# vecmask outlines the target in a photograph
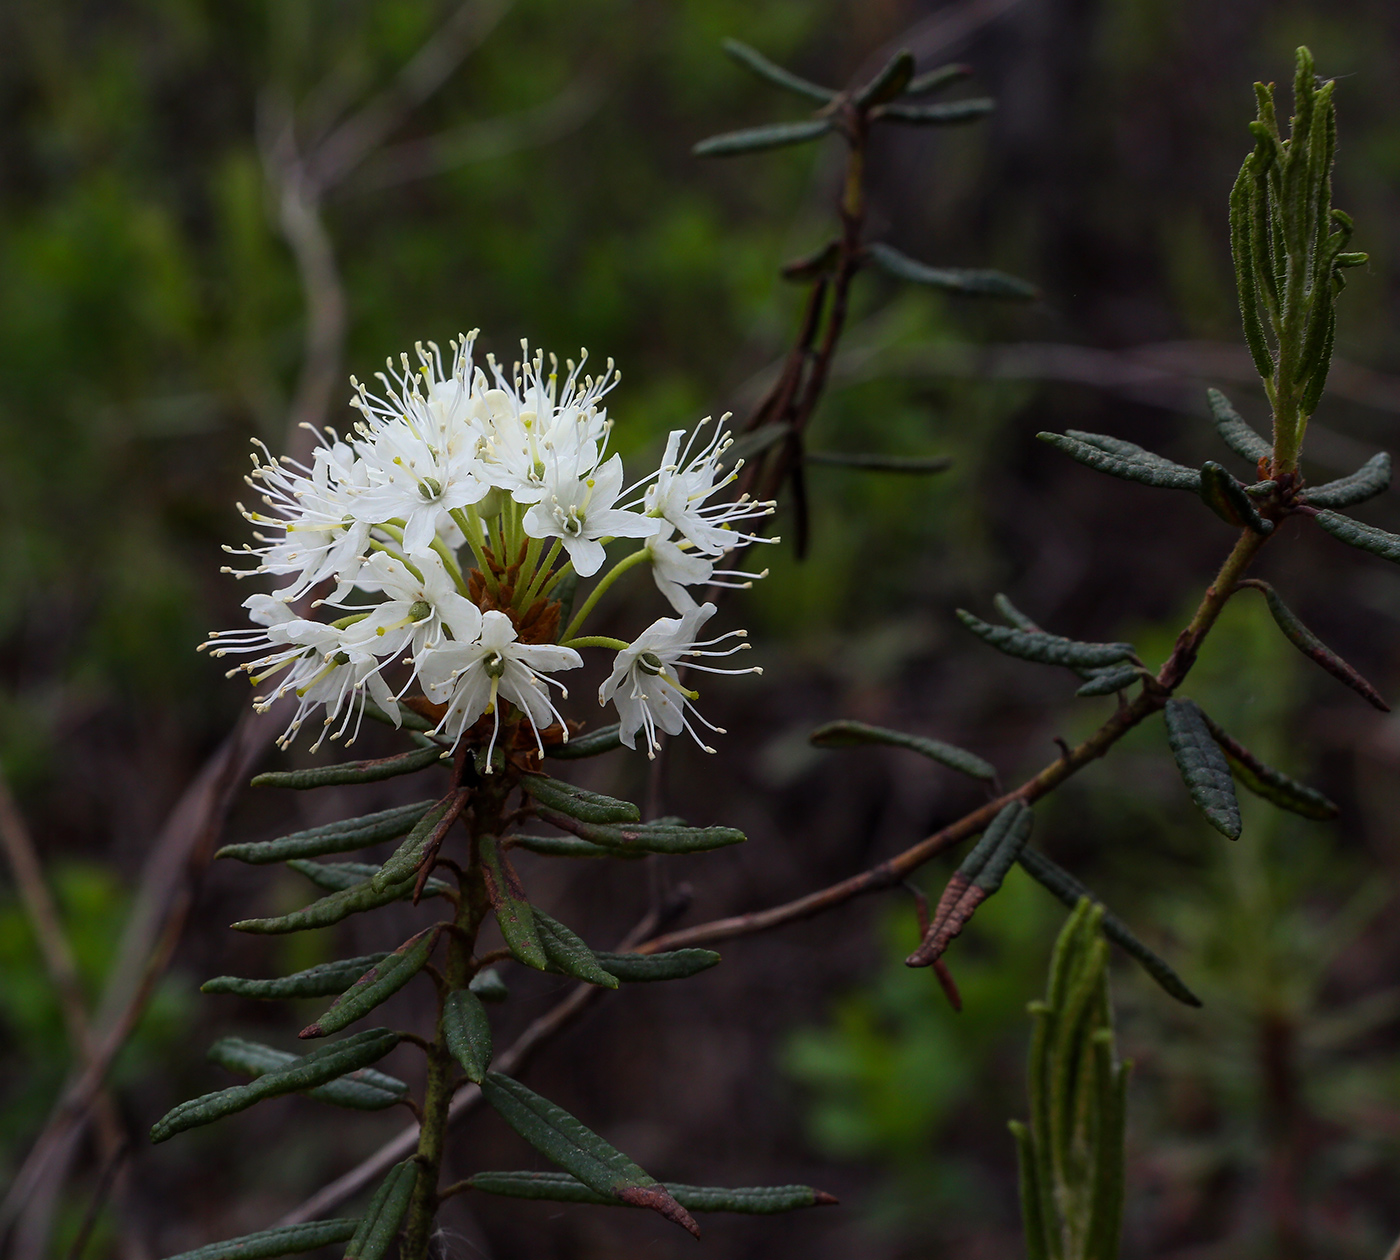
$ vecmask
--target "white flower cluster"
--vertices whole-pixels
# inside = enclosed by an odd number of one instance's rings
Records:
[[[434,731],[455,745],[487,715],[492,719],[486,764],[501,728],[503,700],[520,713],[541,745],[540,729],[563,721],[548,692],[556,673],[583,665],[578,648],[607,647],[618,654],[598,701],[617,705],[622,742],[635,749],[638,731],[653,756],[659,735],[688,731],[705,746],[691,719],[710,729],[677,674],[677,663],[712,672],[755,672],[694,664],[694,657],[727,656],[746,647],[741,630],[707,640],[698,637],[716,607],[695,602],[688,587],[744,584],[758,576],[715,567],[724,555],[739,544],[774,541],[746,531],[743,523],[770,514],[773,504],[715,497],[735,480],[738,465],[723,467],[730,440],[720,422],[710,437],[671,432],[660,468],[626,489],[621,456],[606,454],[611,425],[601,401],[618,380],[612,364],[596,379],[571,362],[561,384],[554,357],[528,356],[507,375],[489,354],[486,371],[473,363],[474,333],[454,341],[450,371],[432,343],[379,375],[383,398],[352,379],[361,420],[346,441],[328,429],[308,467],[260,448],[249,483],[261,495],[263,510],[240,509],[256,529],[257,545],[225,549],[253,559],[237,576],[269,574],[285,581],[278,591],[245,600],[254,628],[211,634],[212,655],[249,654],[235,670],[268,687],[254,702],[260,710],[291,694],[298,706],[280,741],[286,746],[313,712],[324,706],[324,735],[355,737],[368,699],[398,723],[400,702],[415,684],[442,714]],[[578,633],[603,592],[628,568],[649,562],[658,587],[680,616],[657,620],[632,642]],[[613,539],[635,539],[638,547],[604,573],[567,625],[545,615],[551,595],[600,572]],[[318,608],[334,609],[334,620],[315,617]]]

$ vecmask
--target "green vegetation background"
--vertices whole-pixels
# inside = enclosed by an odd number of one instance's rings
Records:
[[[1341,81],[1338,193],[1373,261],[1342,299],[1337,396],[1324,403],[1312,476],[1343,473],[1395,437],[1400,176],[1400,23],[1387,3],[836,0],[517,0],[456,75],[390,142],[437,145],[442,170],[404,183],[377,157],[326,206],[350,306],[345,371],[368,377],[385,355],[480,326],[485,347],[508,359],[520,342],[618,360],[624,381],[611,400],[623,452],[646,458],[671,427],[752,404],[796,317],[777,265],[823,241],[839,153],[818,147],[706,166],[688,155],[704,134],[801,112],[721,56],[727,34],[838,86],[910,42],[925,65],[965,58],[1002,108],[987,125],[882,137],[874,152],[874,231],[929,262],[1005,267],[1043,287],[1033,310],[961,305],[863,280],[845,353],[813,433],[818,448],[955,455],[956,470],[934,481],[812,470],[815,546],[805,565],[774,547],[769,580],[726,612],[754,629],[765,678],[707,688],[707,705],[732,732],[717,758],[678,755],[668,790],[683,813],[746,827],[751,844],[684,867],[705,916],[795,896],[901,848],[969,803],[968,790],[892,753],[816,754],[804,734],[823,719],[855,716],[966,743],[1013,775],[1040,764],[1110,702],[1071,702],[1069,684],[965,642],[949,613],[1001,591],[1064,634],[1133,638],[1157,660],[1230,539],[1200,505],[1101,480],[1042,451],[1031,435],[1047,426],[1109,431],[1190,461],[1218,455],[1200,416],[1204,382],[1219,384],[1262,423],[1262,396],[1243,381],[1225,236],[1225,194],[1244,150],[1253,79],[1285,78],[1300,41]],[[248,698],[193,648],[209,628],[237,624],[244,588],[219,574],[251,438],[280,447],[302,352],[303,294],[273,213],[255,136],[275,94],[331,111],[363,99],[413,55],[447,10],[428,0],[8,0],[0,24],[0,760],[40,845],[91,993],[98,992],[145,853],[168,808]],[[1203,1014],[1179,1011],[1122,965],[1123,1046],[1140,1064],[1132,1096],[1128,1255],[1380,1257],[1400,1223],[1400,1071],[1397,1067],[1396,734],[1279,641],[1258,602],[1228,613],[1189,690],[1236,734],[1344,804],[1336,827],[1299,824],[1247,807],[1245,838],[1230,848],[1194,816],[1151,728],[1041,811],[1038,838],[1171,957],[1208,1000]],[[1019,1255],[1008,1117],[1020,1113],[1025,1001],[1038,991],[1059,908],[1014,878],[949,955],[969,1009],[953,1017],[926,974],[903,970],[913,910],[896,898],[728,948],[719,971],[671,991],[614,1001],[542,1058],[535,1078],[663,1177],[718,1183],[807,1180],[839,1193],[845,1206],[788,1221],[714,1222],[706,1247],[744,1257]],[[331,941],[256,951],[225,929],[253,903],[295,902],[306,890],[215,868],[171,974],[114,1079],[125,1122],[137,1136],[128,1211],[104,1213],[88,1254],[158,1255],[268,1223],[394,1131],[395,1120],[323,1114],[301,1100],[154,1152],[138,1136],[176,1098],[225,1083],[201,1050],[225,1030],[288,1039],[294,1020],[195,993],[208,974],[315,962]],[[7,878],[0,883],[0,1174],[16,1169],[65,1077],[63,1023]],[[1291,526],[1263,567],[1298,611],[1392,696],[1400,693],[1398,576]],[[678,1256],[684,1245],[632,1214],[470,1202],[447,1222],[453,1255]],[[647,894],[639,876],[539,872],[543,900],[600,943],[623,932]],[[454,1140],[462,1171],[526,1158],[503,1133],[476,1121]],[[287,803],[244,801],[231,830],[255,839],[298,819]],[[86,1156],[64,1201],[54,1254],[65,1254],[93,1186]],[[641,583],[616,621],[624,631],[663,611]],[[524,979],[522,1022],[554,992]],[[1400,529],[1400,511],[1382,502],[1365,519]],[[638,790],[636,766],[612,769],[620,789]],[[921,879],[936,896],[947,864]]]

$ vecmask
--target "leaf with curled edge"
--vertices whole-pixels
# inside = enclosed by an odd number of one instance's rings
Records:
[[[538,908],[531,907],[540,942],[552,970],[604,988],[615,989],[619,984],[618,980],[603,968],[585,942],[573,931]]]
[[[376,954],[324,963],[288,976],[265,979],[250,979],[228,976],[214,977],[201,985],[201,992],[209,994],[225,994],[265,1000],[311,998],[334,996],[343,992],[368,970],[387,957],[387,953]]]
[[[1171,996],[1189,1006],[1200,1007],[1203,1003],[1186,985],[1172,967],[1140,940],[1121,920],[1104,906],[1102,933],[1140,963],[1145,971]],[[1102,906],[1103,902],[1076,878],[1038,851],[1027,847],[1018,855],[1018,862],[1032,877],[1072,910],[1082,898],[1087,898],[1096,905]]]
[[[416,1159],[408,1159],[392,1167],[372,1198],[345,1252],[345,1260],[380,1260],[387,1255],[395,1240],[408,1209],[421,1170]]]
[[[320,1018],[299,1033],[300,1039],[311,1039],[339,1031],[369,1013],[406,985],[426,964],[441,930],[440,925],[422,930],[384,959],[374,965],[335,1001]]]
[[[1098,446],[1069,436],[1042,430],[1035,437],[1090,468],[1127,480],[1159,488],[1168,488],[1199,493],[1201,481],[1200,472],[1181,466],[1174,466],[1158,457],[1151,462],[1137,458],[1129,458],[1113,453]]]
[[[853,103],[858,110],[868,109],[885,103],[904,93],[914,77],[915,61],[913,53],[906,49],[898,51],[883,68],[865,85],[854,94]]]
[[[744,155],[808,142],[819,138],[832,130],[834,124],[829,117],[795,122],[773,124],[740,130],[710,137],[695,144],[690,152],[696,157],[722,157]]]
[[[972,296],[997,297],[1030,300],[1041,296],[1035,286],[998,270],[934,267],[914,259],[885,243],[873,242],[865,247],[864,256],[885,272],[897,278],[930,287]]]
[[[950,63],[915,76],[905,88],[905,96],[926,95],[940,90],[971,75],[973,71],[972,67],[964,63]]]
[[[974,98],[961,101],[929,105],[915,105],[896,103],[886,104],[872,111],[872,118],[914,125],[954,125],[978,120],[995,111],[996,102],[989,98]]]
[[[366,1067],[305,1091],[307,1097],[335,1105],[357,1110],[381,1110],[404,1100],[410,1091],[407,1084],[385,1073]],[[208,1050],[206,1058],[231,1072],[255,1077],[296,1064],[301,1056],[242,1038],[224,1037],[215,1042]]]
[[[1221,391],[1212,388],[1207,390],[1207,399],[1218,434],[1229,448],[1256,467],[1260,459],[1272,459],[1272,444],[1254,430],[1239,414]]]
[[[1288,607],[1270,584],[1258,579],[1250,579],[1246,584],[1264,593],[1271,614],[1286,638],[1306,656],[1357,693],[1382,712],[1389,712],[1390,708],[1373,685],[1348,663],[1323,643]]]
[[[1076,641],[1044,632],[1025,631],[1015,627],[993,626],[963,609],[958,609],[955,614],[967,628],[990,645],[1006,654],[1037,663],[1075,668],[1105,667],[1136,660],[1136,651],[1132,644],[1124,642],[1108,643],[1092,643]]]
[[[354,862],[320,863],[311,860],[291,859],[285,864],[292,870],[303,875],[318,887],[331,892],[343,891],[369,881],[382,869],[378,864]],[[423,896],[432,897],[447,895],[453,891],[449,882],[432,876],[425,882]],[[400,883],[400,897],[405,900],[412,899],[414,889],[412,879]]]
[[[620,723],[614,723],[573,737],[566,742],[545,745],[544,756],[558,760],[578,760],[598,755],[621,747]]]
[[[425,800],[355,818],[296,832],[272,841],[242,843],[223,846],[214,856],[221,858],[232,858],[251,864],[264,864],[352,851],[407,834],[435,802]]]
[[[516,959],[538,970],[546,970],[548,961],[541,944],[533,910],[516,873],[494,837],[484,835],[478,841],[481,858],[481,868],[488,898],[507,946]]]
[[[258,775],[250,782],[253,787],[265,786],[307,790],[325,786],[371,783],[418,771],[440,763],[445,749],[435,746],[415,749],[394,756],[291,771],[270,771]]]
[[[489,1018],[479,996],[468,988],[450,992],[444,1004],[442,1025],[447,1048],[471,1082],[481,1084],[493,1058],[492,1037]]]
[[[748,1214],[773,1214],[810,1207],[832,1205],[838,1202],[834,1196],[805,1185],[749,1187],[703,1187],[668,1183],[667,1189],[681,1206],[693,1212],[730,1212]],[[489,1171],[475,1174],[467,1182],[473,1189],[506,1197],[615,1206],[618,1200],[597,1192],[566,1172]]]
[[[1400,563],[1400,537],[1375,527],[1367,525],[1329,509],[1317,512],[1314,518],[1318,525],[1331,535],[1352,546],[1396,563]]]
[[[1200,472],[1200,498],[1220,519],[1237,528],[1248,528],[1259,534],[1267,534],[1273,531],[1274,523],[1260,515],[1243,486],[1221,465],[1214,461],[1205,461]]]
[[[596,1192],[630,1205],[651,1208],[699,1238],[699,1229],[692,1217],[662,1186],[642,1168],[563,1109],[511,1078],[498,1073],[488,1073],[481,1085],[483,1097],[514,1130],[541,1153]]]
[[[813,731],[809,738],[810,744],[822,748],[841,748],[874,744],[905,748],[968,776],[987,782],[996,780],[996,770],[990,763],[965,750],[938,740],[913,735],[852,720],[838,720],[827,723]]]
[[[1321,793],[1300,783],[1265,763],[1227,733],[1207,715],[1201,714],[1212,736],[1220,747],[1236,779],[1251,792],[1286,810],[1314,820],[1327,821],[1339,816],[1340,808]]]
[[[1179,770],[1193,800],[1212,826],[1230,839],[1238,839],[1241,829],[1241,820],[1230,769],[1223,753],[1213,737],[1204,714],[1193,701],[1173,698],[1165,703],[1164,712],[1169,742]]]
[[[232,927],[236,930],[259,934],[279,934],[330,926],[340,922],[352,914],[380,907],[398,899],[412,890],[412,881],[376,891],[367,879],[358,884],[320,899],[301,909],[282,916],[234,922]]]
[[[750,46],[732,38],[727,38],[721,42],[724,51],[731,57],[768,82],[780,88],[822,103],[833,101],[838,94],[834,89],[823,87],[797,75],[778,65]]]
[[[356,1218],[335,1218],[279,1227],[207,1245],[172,1256],[167,1260],[264,1260],[311,1251],[350,1240],[359,1224]]]
[[[714,951],[697,948],[684,948],[655,954],[595,952],[594,956],[601,967],[620,981],[629,983],[662,981],[689,978],[718,964],[722,956]]]
[[[584,822],[600,824],[621,823],[632,823],[640,820],[640,811],[637,805],[540,774],[521,775],[520,786],[535,802]]]
[[[616,856],[628,856],[648,852],[677,854],[700,852],[744,842],[747,836],[737,829],[719,826],[691,827],[680,822],[661,819],[644,823],[624,824],[596,824],[585,822],[538,805],[536,811],[542,820],[571,833],[588,842],[612,848]]]
[[[950,943],[963,929],[979,905],[998,890],[1006,874],[1027,843],[1034,821],[1033,812],[1023,801],[1016,799],[1007,804],[996,816],[950,880],[940,899],[921,944],[905,961],[909,967],[927,966],[937,961]]]
[[[1304,502],[1317,508],[1334,509],[1353,505],[1384,493],[1391,483],[1392,461],[1388,452],[1379,452],[1354,473],[1318,486],[1305,488],[1302,497]]]

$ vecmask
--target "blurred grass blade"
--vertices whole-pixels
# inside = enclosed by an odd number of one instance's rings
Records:
[[[913,475],[930,475],[945,471],[952,467],[954,462],[950,456],[915,457],[865,453],[824,452],[805,451],[803,457],[807,463],[872,471]]]
[[[921,944],[905,961],[909,967],[927,966],[939,959],[953,939],[961,932],[979,905],[999,889],[1006,873],[1027,843],[1034,822],[1033,811],[1018,798],[1007,804],[996,816],[950,880],[934,912]]]
[[[1258,534],[1269,534],[1274,528],[1273,522],[1260,516],[1242,485],[1221,465],[1214,461],[1205,461],[1200,471],[1200,495],[1203,501],[1218,517],[1236,528],[1249,528]]]
[[[1155,487],[1200,492],[1201,480],[1199,472],[1154,456],[1150,461],[1142,458],[1120,456],[1101,447],[1070,436],[1040,431],[1036,437],[1088,467],[1127,480]]]
[[[1234,775],[1242,785],[1255,794],[1286,810],[1314,820],[1325,821],[1339,817],[1340,808],[1321,793],[1300,783],[1263,762],[1248,749],[1230,736],[1207,715],[1201,714],[1212,736],[1221,749]]]
[[[618,980],[630,983],[663,981],[691,977],[718,964],[722,956],[714,951],[697,948],[687,948],[650,955],[631,953],[595,952],[594,956],[601,967]]]
[[[738,156],[803,143],[819,138],[831,130],[833,125],[829,118],[767,125],[713,136],[692,146],[692,155],[702,157]]]
[[[331,926],[354,914],[386,905],[412,891],[412,881],[376,891],[367,879],[362,883],[324,897],[297,911],[281,916],[235,922],[232,927],[237,930],[258,934],[278,934]]]
[[[633,803],[597,793],[539,774],[528,774],[521,776],[521,787],[535,801],[551,809],[584,822],[603,824],[637,822],[640,818],[640,809]]]
[[[451,991],[444,1004],[443,1030],[447,1048],[471,1081],[478,1084],[482,1082],[492,1060],[493,1050],[489,1017],[478,995],[470,989]]]
[[[694,827],[662,820],[628,825],[591,824],[543,807],[537,807],[541,819],[591,843],[612,848],[621,856],[646,852],[665,853],[691,853],[709,850],[743,842],[746,838],[744,833],[732,828],[718,826]]]
[[[748,1214],[771,1214],[809,1207],[835,1204],[835,1198],[811,1187],[798,1185],[730,1188],[668,1184],[667,1188],[679,1204],[693,1212],[732,1212]],[[570,1174],[558,1172],[492,1171],[477,1173],[468,1180],[472,1189],[512,1198],[606,1205],[617,1205],[617,1200],[611,1196],[598,1193]]]
[[[482,872],[488,896],[507,946],[518,960],[538,970],[546,970],[547,957],[542,947],[532,908],[525,896],[524,890],[509,860],[501,853],[495,837],[483,836],[479,838]]]
[[[914,77],[915,61],[913,54],[907,50],[901,50],[862,88],[854,95],[853,103],[858,110],[881,105],[901,95],[909,85]]]
[[[974,98],[961,101],[930,105],[887,104],[872,112],[872,118],[917,125],[954,125],[978,120],[995,111],[996,102],[989,98]]]
[[[653,1177],[562,1108],[535,1093],[522,1084],[499,1073],[488,1073],[481,1087],[484,1098],[513,1129],[540,1152],[596,1192],[631,1205],[652,1208],[698,1237],[700,1231],[692,1218]]]
[[[917,261],[886,244],[875,242],[866,246],[866,257],[881,269],[900,279],[966,295],[1023,299],[1027,300],[1039,297],[1039,291],[1035,286],[999,271],[987,269],[936,268]]]
[[[299,1038],[308,1039],[323,1036],[339,1031],[369,1013],[406,985],[426,965],[441,928],[431,927],[417,934],[382,961],[376,964],[343,993],[320,1018],[299,1033]]]
[[[755,49],[735,39],[727,38],[721,44],[727,54],[765,80],[781,88],[825,104],[837,96],[836,90],[826,88],[798,76],[772,62]]]
[[[236,859],[251,864],[267,864],[295,858],[305,858],[352,851],[405,835],[434,803],[425,800],[352,819],[293,833],[277,840],[227,845],[218,850],[216,857]]]
[[[168,1260],[262,1260],[305,1252],[346,1241],[353,1236],[358,1224],[357,1219],[343,1218],[317,1221],[276,1228],[204,1246],[172,1256]]]
[[[1223,393],[1212,388],[1207,390],[1207,399],[1219,436],[1231,450],[1255,467],[1261,459],[1267,460],[1272,457],[1272,444],[1258,434],[1237,412]]]
[[[368,970],[387,957],[386,952],[321,964],[285,977],[266,979],[246,979],[229,976],[219,976],[206,981],[200,991],[209,994],[230,994],[246,998],[269,999],[313,998],[339,995]]]
[[[1304,490],[1303,498],[1306,503],[1317,508],[1335,509],[1350,506],[1384,493],[1391,483],[1392,461],[1388,452],[1380,452],[1367,461],[1362,467],[1350,475]]]
[[[326,786],[357,784],[375,782],[418,771],[442,762],[444,749],[435,745],[384,758],[344,763],[337,765],[290,771],[271,771],[257,775],[251,782],[251,786],[280,787],[305,790]]]
[[[345,1252],[345,1260],[383,1260],[393,1244],[406,1213],[419,1176],[419,1165],[415,1159],[409,1159],[392,1167],[372,1198]]]
[[[1322,510],[1314,518],[1320,527],[1340,540],[1352,546],[1396,563],[1400,563],[1400,537],[1329,510]]]
[[[996,770],[990,763],[967,751],[934,739],[912,735],[851,720],[837,720],[817,728],[809,737],[810,744],[822,748],[841,748],[876,744],[903,748],[916,752],[949,768],[982,781],[991,782],[996,779]]]
[[[618,979],[602,967],[585,942],[566,926],[536,907],[531,907],[541,945],[552,969],[586,982],[610,989],[619,987]]]
[[[1139,962],[1147,973],[1172,997],[1189,1006],[1200,1007],[1203,1003],[1189,988],[1169,964],[1142,942],[1121,919],[1104,907],[1102,926],[1103,934]],[[1019,854],[1018,861],[1027,872],[1072,910],[1085,897],[1098,906],[1104,905],[1086,886],[1043,854],[1028,847]]]
[[[380,1059],[398,1044],[401,1035],[389,1029],[371,1029],[312,1052],[283,1067],[270,1070],[247,1084],[213,1093],[179,1104],[151,1128],[151,1142],[163,1142],[178,1133],[213,1121],[247,1108],[264,1099],[283,1094],[308,1090],[365,1067]]]
[[[1273,587],[1268,583],[1255,579],[1249,583],[1264,592],[1270,613],[1287,639],[1306,656],[1360,695],[1380,711],[1389,712],[1390,708],[1373,685],[1348,663],[1324,644],[1286,605]]]
[[[403,1081],[371,1068],[363,1068],[306,1091],[306,1096],[328,1103],[357,1110],[381,1110],[402,1101],[409,1094],[409,1088]],[[237,1037],[225,1037],[213,1044],[207,1053],[209,1060],[232,1072],[256,1077],[298,1062],[301,1056]]]
[[[575,760],[595,756],[621,747],[620,724],[614,723],[571,738],[567,742],[545,745],[545,756],[559,760]]]
[[[995,626],[981,620],[965,610],[958,609],[955,614],[966,627],[993,647],[1009,655],[1037,663],[1073,667],[1106,667],[1135,659],[1135,649],[1131,643],[1085,643],[1042,632],[1031,632],[1011,627]]]
[[[1170,746],[1180,772],[1193,800],[1212,826],[1230,839],[1236,839],[1240,836],[1241,821],[1230,769],[1208,726],[1208,719],[1192,700],[1170,699],[1163,708]]]

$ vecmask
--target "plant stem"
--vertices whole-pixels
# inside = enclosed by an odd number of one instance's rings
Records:
[[[582,606],[572,619],[560,639],[567,640],[574,637],[605,591],[627,570],[648,559],[650,554],[645,546],[616,563],[597,583]]]

